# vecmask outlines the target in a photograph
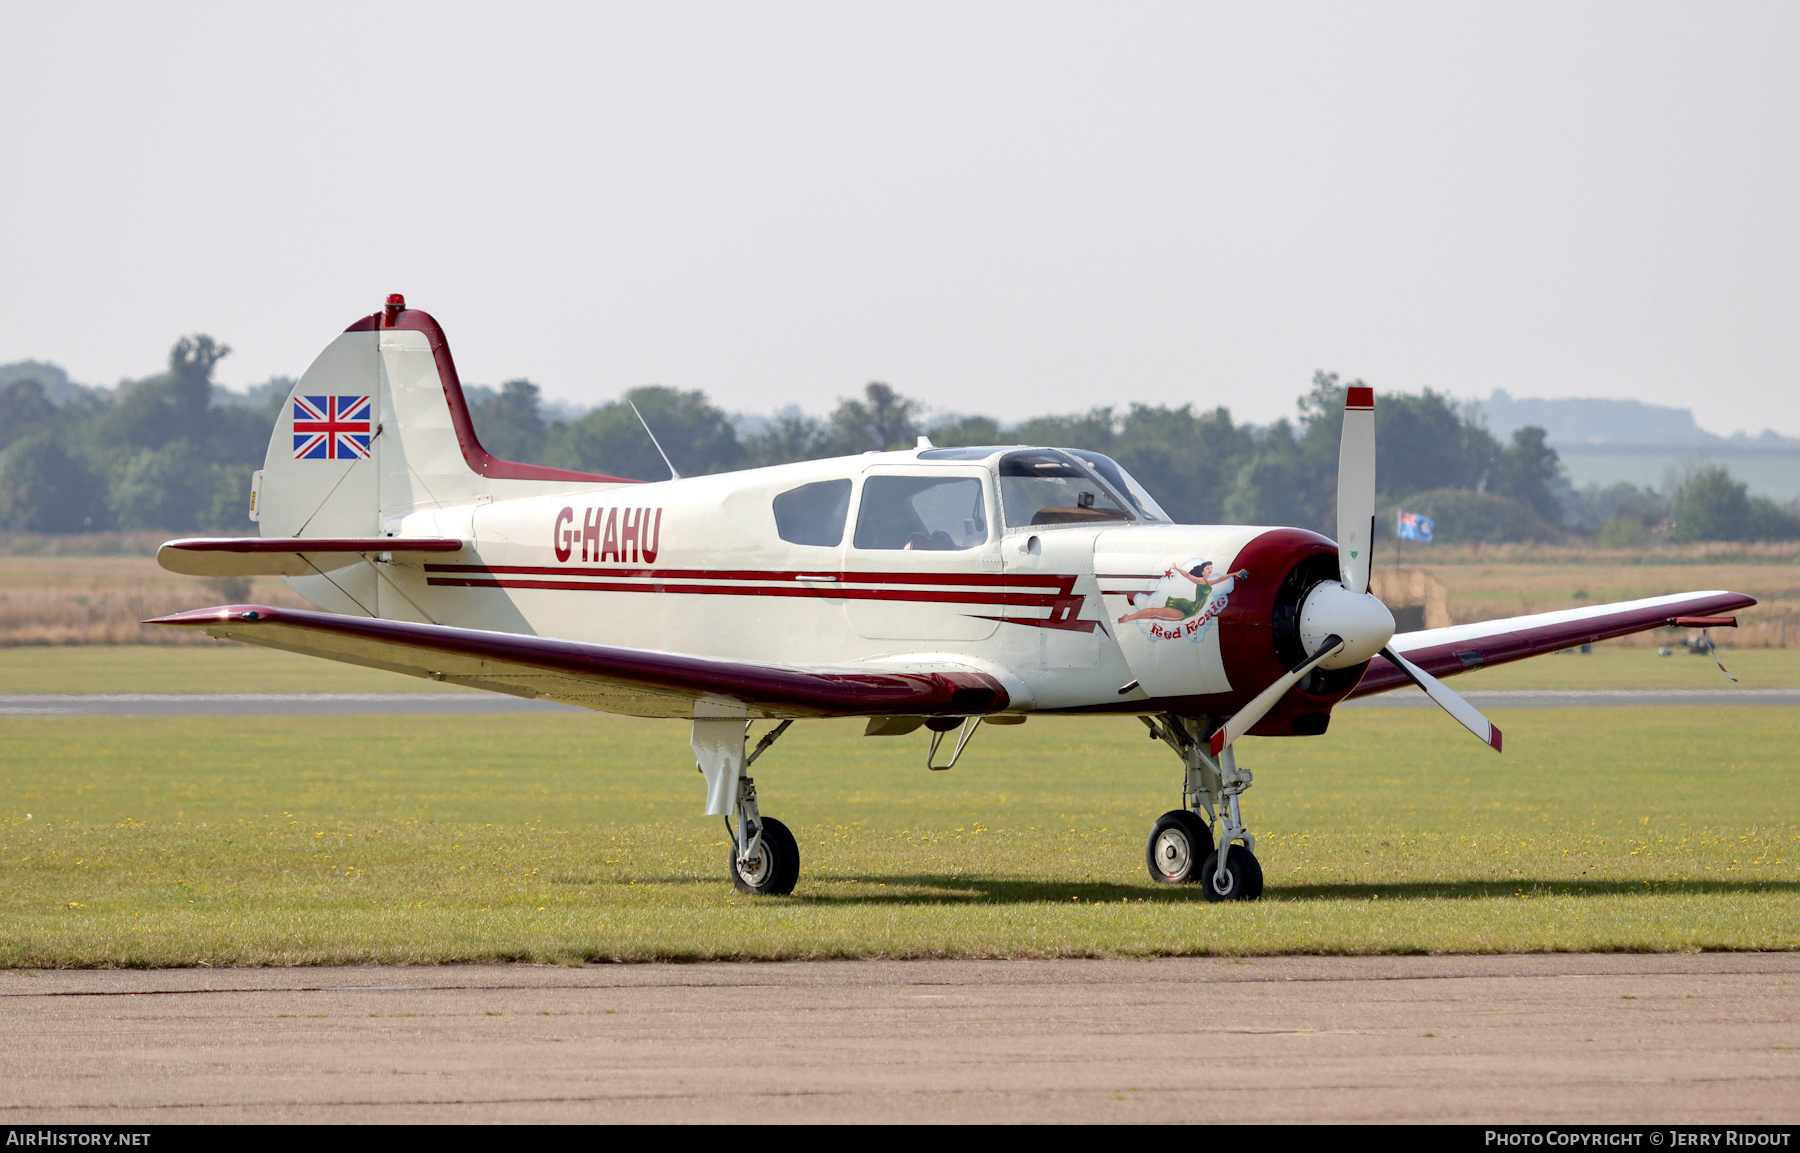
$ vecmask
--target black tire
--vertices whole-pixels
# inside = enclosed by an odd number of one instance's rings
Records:
[[[1209,901],[1258,900],[1263,892],[1263,876],[1259,861],[1245,848],[1237,843],[1228,846],[1226,862],[1227,884],[1222,890],[1214,880],[1218,862],[1218,851],[1213,851],[1206,859],[1199,880]]]
[[[743,868],[738,864],[736,844],[728,846],[728,869],[735,887],[746,894],[762,896],[786,895],[792,892],[797,882],[800,864],[799,850],[793,835],[783,823],[773,818],[762,817],[762,839],[755,856]]]
[[[1152,879],[1161,883],[1188,883],[1198,880],[1200,865],[1212,851],[1211,833],[1204,822],[1194,813],[1183,810],[1172,810],[1161,816],[1153,826],[1146,844],[1146,865]]]

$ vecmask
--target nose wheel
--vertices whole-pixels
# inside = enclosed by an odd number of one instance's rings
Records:
[[[1226,845],[1224,869],[1220,870],[1219,851],[1209,852],[1197,879],[1202,883],[1204,893],[1208,901],[1255,900],[1261,897],[1263,886],[1263,875],[1260,865],[1254,855],[1241,844]]]

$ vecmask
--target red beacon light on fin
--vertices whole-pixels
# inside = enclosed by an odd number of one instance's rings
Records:
[[[391,328],[396,325],[399,313],[407,308],[403,294],[397,293],[391,293],[387,297],[384,309],[384,320],[385,326]]]

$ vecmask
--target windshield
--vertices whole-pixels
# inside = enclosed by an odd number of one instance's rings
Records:
[[[1009,454],[1000,461],[999,474],[1006,527],[1017,527],[1133,520],[1133,515],[1125,506],[1125,501],[1078,460],[1055,450],[1030,450]]]
[[[1091,451],[1075,449],[1064,450],[1088,463],[1104,479],[1129,500],[1144,520],[1156,522],[1172,523],[1172,519],[1140,483],[1110,457]]]

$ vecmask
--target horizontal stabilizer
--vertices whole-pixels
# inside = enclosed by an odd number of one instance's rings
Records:
[[[300,576],[339,568],[363,558],[388,553],[413,552],[443,554],[461,552],[466,542],[456,538],[348,537],[314,538],[256,538],[187,538],[165,542],[158,551],[158,564],[168,571],[193,576]]]

